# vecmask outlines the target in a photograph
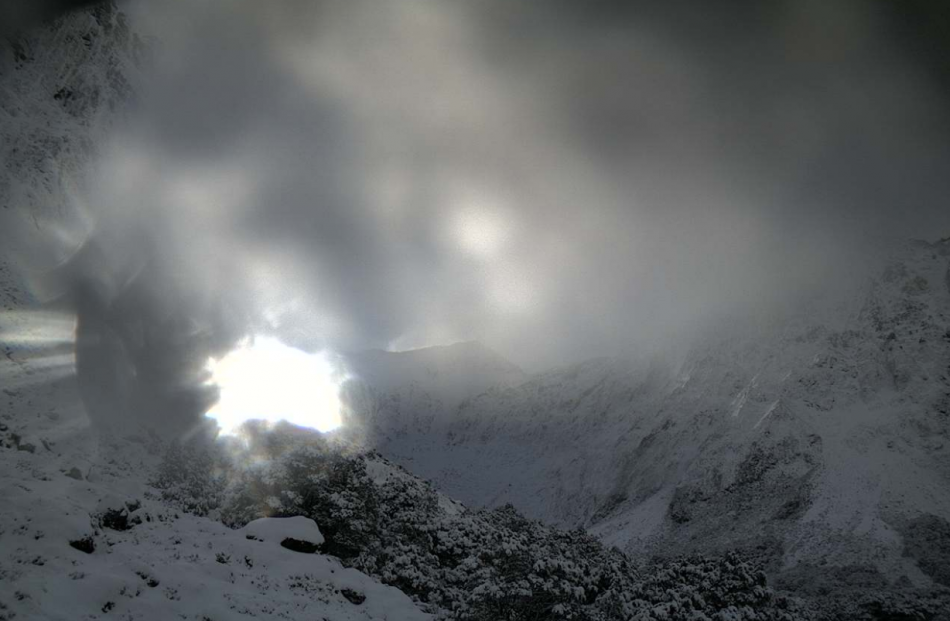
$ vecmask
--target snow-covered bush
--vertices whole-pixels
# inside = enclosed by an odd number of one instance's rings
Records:
[[[326,538],[326,552],[344,559],[353,558],[369,545],[372,534],[378,530],[378,502],[375,488],[368,476],[363,461],[346,457],[323,446],[304,446],[290,451],[274,464],[262,464],[242,469],[230,485],[228,501],[222,512],[222,519],[227,525],[240,526],[257,517],[282,517],[302,515],[315,520]]]
[[[615,595],[629,591],[640,577],[618,551],[608,549],[582,531],[558,531],[523,518],[510,504],[483,515],[491,533],[490,544],[478,556],[479,565],[466,581],[471,593],[465,607],[465,618],[481,620],[498,619],[589,619],[612,618]]]
[[[225,476],[229,468],[219,450],[211,443],[195,441],[190,443],[173,442],[168,446],[157,470],[150,480],[150,484],[158,490],[160,498],[167,503],[189,513],[201,516],[207,515],[219,508],[223,498],[226,483]]]

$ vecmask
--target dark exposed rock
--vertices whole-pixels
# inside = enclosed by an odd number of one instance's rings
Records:
[[[668,509],[669,516],[672,521],[677,524],[683,524],[689,521],[692,517],[691,505],[701,500],[701,496],[698,490],[685,486],[681,486],[676,488],[672,499]]]
[[[102,527],[120,531],[125,531],[130,529],[134,526],[141,523],[142,519],[140,515],[130,515],[141,507],[141,503],[137,500],[125,501],[124,506],[110,508],[99,516],[99,522]]]
[[[929,290],[930,286],[926,278],[918,275],[904,284],[902,291],[909,295],[919,295]]]
[[[103,527],[118,531],[124,531],[128,530],[132,527],[129,522],[129,515],[127,509],[123,508],[121,509],[111,509],[102,514],[100,518],[100,523]]]
[[[752,449],[738,467],[734,486],[737,487],[748,485],[760,480],[768,470],[774,467],[778,462],[778,458],[774,452],[763,450],[762,446],[754,445]]]
[[[775,513],[774,518],[780,520],[790,519],[800,516],[807,507],[807,497],[796,497],[788,501]]]
[[[950,523],[943,518],[933,515],[923,515],[910,521],[901,531],[904,538],[904,553],[915,560],[922,571],[939,584],[950,586]]]
[[[366,597],[365,595],[356,591],[346,588],[341,589],[341,593],[347,600],[356,605],[360,605],[365,601]]]
[[[78,550],[87,554],[92,554],[95,549],[95,544],[93,539],[89,536],[76,540],[69,541],[70,546]]]
[[[28,440],[24,440],[23,437],[16,433],[11,433],[10,437],[17,450],[31,453],[35,453],[36,445]]]
[[[280,545],[285,548],[297,552],[311,554],[318,552],[320,546],[311,542],[288,537],[282,540]]]
[[[161,583],[157,579],[142,571],[136,571],[136,575],[138,575],[141,579],[145,581],[146,585],[151,588],[157,587]]]

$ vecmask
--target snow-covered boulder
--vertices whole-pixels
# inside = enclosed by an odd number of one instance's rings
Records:
[[[317,525],[313,520],[302,516],[279,518],[261,518],[248,523],[242,530],[248,539],[278,543],[283,547],[297,552],[310,553],[316,552],[324,542],[324,538]]]

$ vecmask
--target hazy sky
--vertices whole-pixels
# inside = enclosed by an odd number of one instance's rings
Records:
[[[145,263],[140,285],[154,305],[188,317],[223,343],[243,331],[269,331],[308,348],[406,348],[478,338],[518,363],[537,369],[602,354],[625,353],[695,331],[724,314],[765,314],[848,276],[885,237],[950,237],[950,121],[942,14],[921,13],[919,3],[795,1],[762,3],[433,1],[243,2],[204,0],[131,4],[134,27],[155,35],[154,70],[146,74],[131,121],[108,148],[88,186],[97,212],[100,242],[118,270]]]

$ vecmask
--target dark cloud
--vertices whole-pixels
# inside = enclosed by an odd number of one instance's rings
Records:
[[[945,43],[924,4],[845,2],[704,3],[410,2],[257,3],[193,2],[132,4],[135,27],[153,31],[158,41],[155,70],[146,77],[133,120],[101,162],[91,199],[100,223],[97,240],[119,258],[147,251],[149,286],[222,344],[243,331],[269,331],[311,348],[408,347],[480,338],[521,364],[539,367],[661,343],[699,331],[712,319],[730,315],[763,316],[852,276],[885,236],[938,237],[950,233],[950,212],[943,203],[950,187]],[[128,229],[138,230],[149,242],[129,245]]]

